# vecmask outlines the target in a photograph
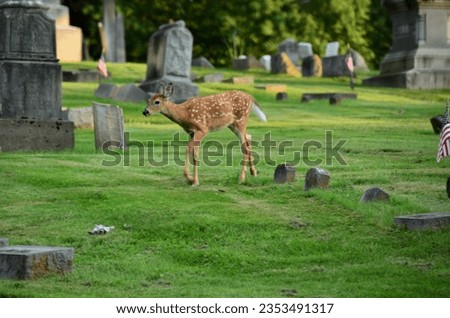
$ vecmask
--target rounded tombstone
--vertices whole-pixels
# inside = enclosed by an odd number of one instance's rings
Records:
[[[295,182],[296,180],[295,176],[296,172],[296,167],[285,164],[281,164],[276,167],[274,175],[274,180],[275,182],[280,184],[288,182]]]
[[[309,191],[309,189],[314,188],[327,189],[329,186],[330,176],[329,172],[324,169],[320,168],[312,168],[308,170],[308,171],[305,178],[305,184],[304,189],[305,191]]]
[[[383,190],[377,187],[367,189],[363,194],[360,200],[361,203],[366,203],[375,201],[379,201],[383,202],[388,201],[390,197],[388,193],[387,193]]]

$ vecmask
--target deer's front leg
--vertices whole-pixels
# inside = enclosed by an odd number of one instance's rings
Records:
[[[190,164],[192,159],[193,161],[193,153],[194,147],[193,142],[193,138],[188,142],[186,150],[186,157],[184,171],[184,175],[187,180],[192,183],[193,183],[194,179],[190,174]]]
[[[193,158],[194,172],[193,181],[192,185],[195,186],[199,185],[198,171],[198,167],[200,162],[200,147],[201,141],[206,134],[207,133],[201,132],[203,131],[199,131],[194,134],[193,141]]]

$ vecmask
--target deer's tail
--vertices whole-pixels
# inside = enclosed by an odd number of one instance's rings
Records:
[[[253,101],[252,107],[252,111],[257,114],[261,121],[265,122],[267,121],[267,117],[266,116],[261,109],[261,106],[255,101]]]

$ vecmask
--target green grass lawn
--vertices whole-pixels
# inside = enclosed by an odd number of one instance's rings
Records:
[[[235,147],[230,156],[218,156],[214,147],[208,148],[222,164],[213,167],[202,162],[200,168],[200,186],[193,188],[184,181],[183,168],[174,161],[173,147],[169,142],[177,133],[183,146],[188,139],[182,129],[160,115],[146,119],[142,114],[145,104],[123,103],[94,98],[97,83],[63,83],[63,107],[91,106],[92,101],[117,104],[123,108],[126,129],[133,144],[127,152],[116,152],[116,157],[95,150],[93,130],[87,129],[75,130],[75,149],[56,152],[0,153],[0,237],[9,238],[11,245],[37,245],[75,247],[74,272],[64,276],[51,276],[30,281],[0,280],[0,297],[374,297],[450,297],[450,230],[428,231],[409,231],[394,227],[394,216],[450,210],[450,203],[445,188],[450,166],[449,158],[436,165],[438,136],[433,133],[429,119],[443,112],[450,89],[428,91],[365,87],[360,85],[364,74],[357,78],[358,100],[344,100],[340,105],[330,106],[327,100],[300,103],[301,94],[312,92],[350,92],[348,79],[291,78],[284,75],[271,75],[259,70],[240,73],[226,69],[212,70],[193,69],[199,75],[221,71],[225,77],[253,74],[256,84],[287,84],[289,97],[288,101],[276,102],[275,94],[253,87],[221,83],[199,84],[201,96],[238,88],[255,96],[269,118],[265,124],[252,115],[247,128],[255,140],[254,153],[259,155],[258,178],[251,177],[243,184],[238,183],[241,156]],[[331,174],[330,189],[303,191],[305,173],[310,167],[308,160],[318,163]],[[122,84],[140,81],[145,75],[145,64],[108,64],[113,76],[112,82]],[[280,185],[273,182],[275,165],[296,162],[298,182]],[[362,192],[371,187],[380,187],[392,195],[388,203],[359,204]],[[207,145],[226,144],[236,138],[229,130],[209,134],[205,140]],[[114,225],[115,229],[105,236],[92,236],[87,233],[95,224]],[[286,147],[272,149],[269,160],[264,155],[263,139],[268,133],[278,146],[283,142]],[[345,163],[325,157],[339,141],[346,142],[338,151]],[[95,62],[78,64],[63,64],[64,68],[95,68]],[[332,131],[333,140],[327,144],[326,131]],[[154,145],[140,149],[135,145],[139,142]],[[169,157],[166,166],[154,163]],[[312,142],[314,146],[308,154],[303,150]],[[112,166],[104,163],[118,159],[120,163]],[[180,156],[184,161],[184,148]]]

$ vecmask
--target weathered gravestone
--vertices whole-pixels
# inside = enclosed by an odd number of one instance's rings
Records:
[[[322,60],[320,58],[317,54],[313,54],[312,56],[307,57],[302,60],[302,76],[307,77],[315,76],[320,78],[323,74]]]
[[[147,93],[137,86],[133,84],[126,84],[128,85],[123,85],[118,87],[114,94],[113,99],[118,101],[135,102],[145,102],[149,99],[149,95]]]
[[[285,164],[281,164],[276,167],[274,174],[274,180],[275,182],[280,184],[288,182],[295,182],[296,180],[296,167]]]
[[[377,187],[375,187],[369,189],[365,191],[360,199],[360,202],[362,203],[375,202],[373,201],[383,202],[388,201],[390,197],[388,193],[387,193],[383,190]]]
[[[343,55],[336,55],[334,56],[324,57],[322,60],[323,77],[334,77],[349,76],[352,74],[351,73],[345,61],[347,56]]]
[[[288,93],[286,92],[278,92],[276,95],[276,100],[279,101],[287,100],[288,98]]]
[[[432,229],[436,229],[450,226],[450,213],[446,212],[433,212],[435,213],[414,214],[416,215],[399,216],[394,218],[394,223],[398,226],[407,228],[409,230]]]
[[[194,82],[207,83],[213,83],[222,82],[224,79],[223,73],[218,73],[214,74],[207,74],[201,77],[194,80]]]
[[[115,95],[118,89],[117,85],[109,83],[100,83],[95,92],[94,95],[99,98],[114,98]]]
[[[95,103],[94,101],[93,106],[94,132],[95,134],[95,143],[96,149],[107,149],[111,147],[122,149],[126,149],[125,139],[124,122],[122,109],[117,106]]]
[[[450,88],[450,1],[438,0],[431,1],[423,0],[384,0],[383,4],[388,9],[392,24],[392,44],[390,50],[383,59],[380,65],[380,75],[362,81],[367,85],[378,86],[397,87],[415,89],[427,89]]]
[[[74,248],[37,246],[6,246],[4,247],[0,247],[0,278],[17,279],[27,280],[28,279],[33,279],[55,273],[60,274],[64,274],[72,272],[73,268]]]
[[[315,188],[326,189],[329,187],[330,177],[329,172],[324,169],[320,168],[313,168],[309,169],[306,175],[305,180],[304,190],[308,192],[311,188]]]
[[[64,70],[62,74],[63,76],[63,81],[66,82],[96,82],[98,79],[98,72],[96,71],[84,69],[79,69],[81,70]]]
[[[74,144],[74,132],[73,123],[62,120],[61,99],[61,68],[56,58],[55,29],[55,23],[46,13],[47,8],[39,2],[31,1],[0,0],[0,149],[4,151],[25,150],[48,150],[72,148]]]
[[[106,51],[105,52],[105,57],[106,61],[115,62],[119,62],[121,63],[126,62],[125,39],[124,22],[123,16],[119,13],[116,10],[115,0],[103,0],[103,23],[106,43],[104,43]]]
[[[174,88],[171,98],[174,102],[178,103],[184,101],[189,98],[198,95],[198,87],[193,84],[190,77],[192,54],[193,38],[191,33],[185,26],[184,20],[173,23],[164,24],[150,37],[149,42],[147,60],[147,72],[145,82],[140,85],[140,88],[147,92],[155,93],[159,91],[159,86],[161,82],[172,83]]]

